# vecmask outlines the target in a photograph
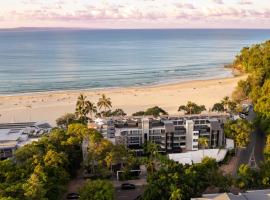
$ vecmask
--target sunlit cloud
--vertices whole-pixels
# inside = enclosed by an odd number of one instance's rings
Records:
[[[228,1],[222,0],[183,0],[179,1],[175,0],[117,0],[48,0],[17,0],[16,4],[9,3],[9,1],[0,2],[0,6],[5,9],[0,10],[0,27],[29,26],[45,26],[49,25],[56,26],[66,26],[70,27],[74,26],[91,27],[117,28],[130,27],[136,28],[137,27],[202,27],[200,26],[209,27],[257,27],[262,24],[262,28],[270,28],[270,22],[269,18],[270,14],[270,2],[258,0],[232,0]]]

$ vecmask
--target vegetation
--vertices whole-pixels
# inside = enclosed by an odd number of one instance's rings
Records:
[[[226,137],[230,138],[234,140],[237,147],[246,147],[250,140],[250,134],[252,130],[252,125],[246,120],[242,119],[239,119],[235,120],[230,120],[226,122],[224,126],[224,130]]]
[[[198,140],[199,147],[200,146],[203,150],[203,158],[204,156],[204,149],[209,147],[209,139],[206,137],[200,137]]]
[[[102,94],[101,98],[99,98],[97,105],[100,110],[104,109],[105,112],[112,107],[111,99],[106,97],[105,94]]]
[[[224,105],[221,103],[215,103],[212,108],[211,110],[213,111],[220,112],[224,112],[225,110]]]
[[[160,199],[162,200],[175,199],[188,200],[192,197],[197,197],[201,195],[209,186],[214,186],[219,187],[221,191],[226,191],[230,184],[230,179],[223,176],[219,171],[217,163],[212,159],[206,157],[201,164],[195,164],[191,166],[187,165],[184,166],[173,161],[169,161],[165,164],[161,165],[160,169],[148,175],[148,184],[143,195],[143,199],[148,200]]]
[[[69,124],[73,123],[77,121],[76,115],[73,113],[67,113],[62,116],[56,119],[56,122],[57,126],[65,128],[67,128]]]
[[[228,191],[231,186],[245,190],[248,189],[270,188],[270,112],[270,41],[249,47],[245,47],[236,58],[232,67],[249,74],[247,80],[239,82],[237,87],[232,96],[232,101],[229,97],[225,97],[221,102],[215,104],[212,109],[213,111],[222,112],[224,111],[232,113],[237,113],[240,109],[240,104],[247,100],[252,102],[257,116],[256,125],[268,134],[264,152],[266,160],[262,163],[258,163],[259,169],[252,169],[246,165],[241,165],[237,173],[236,177],[230,177],[224,176],[219,172],[217,164],[209,159],[203,161],[203,163],[190,166],[183,166],[171,161],[150,173],[148,177],[148,185],[143,196],[145,200],[156,199],[179,199],[184,200],[199,196],[207,187],[216,186],[220,192]],[[237,147],[244,147],[249,143],[252,126],[248,121],[241,119],[233,121],[228,121],[224,127],[226,136],[230,138],[234,139]],[[185,111],[186,114],[191,114],[200,113],[201,109],[189,101],[188,105],[180,106],[178,111]]]
[[[108,181],[102,180],[88,180],[80,190],[79,195],[80,193],[80,200],[113,200],[114,198],[114,189],[112,183]]]
[[[96,107],[93,103],[87,100],[86,101],[87,97],[82,94],[80,94],[77,100],[76,106],[76,110],[75,114],[79,121],[81,121],[83,123],[88,123],[86,122],[90,119],[86,116],[90,113],[95,113],[97,112]]]
[[[188,101],[187,105],[183,105],[179,106],[178,112],[179,111],[184,111],[186,115],[187,114],[200,114],[201,112],[206,110],[205,106],[203,105],[197,105],[197,104],[190,101]]]
[[[161,108],[157,106],[155,106],[150,108],[149,108],[145,111],[140,111],[132,114],[132,116],[140,116],[147,115],[157,117],[161,115],[168,115],[168,113],[166,111]]]
[[[236,113],[240,111],[239,107],[241,106],[237,104],[238,103],[232,100],[227,96],[226,96],[220,101],[222,102],[215,103],[212,108],[211,110],[213,111],[222,112]]]
[[[81,156],[80,146],[78,142],[71,142],[71,136],[66,131],[59,129],[54,129],[50,134],[42,137],[39,141],[25,146],[17,150],[13,160],[11,159],[0,161],[0,198],[15,198],[31,200],[46,199],[54,200],[59,199],[66,188],[65,186],[70,178],[74,176],[80,164]]]

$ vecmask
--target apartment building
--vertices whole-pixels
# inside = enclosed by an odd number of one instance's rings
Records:
[[[170,116],[162,117],[157,119],[152,117],[145,117],[114,119],[108,119],[106,125],[106,129],[103,128],[103,132],[107,132],[107,138],[115,138],[116,143],[123,144],[130,148],[141,148],[144,143],[148,141],[152,141],[160,145],[162,149],[168,152],[175,152],[197,150],[199,149],[199,145],[198,141],[200,137],[205,137],[209,140],[208,148],[215,148],[224,145],[225,141],[223,126],[224,122],[228,119],[227,115],[194,115],[190,116]]]

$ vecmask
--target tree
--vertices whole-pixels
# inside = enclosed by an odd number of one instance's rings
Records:
[[[241,119],[236,119],[238,120],[233,120],[227,121],[224,125],[224,130],[226,137],[233,139],[234,139],[237,148],[238,147],[246,147],[250,140],[250,134],[252,130],[252,126],[247,120]]]
[[[144,115],[151,115],[155,117],[157,117],[161,115],[167,115],[168,113],[164,110],[161,108],[157,106],[153,106],[155,107],[148,108],[144,113]]]
[[[85,96],[86,95],[80,94],[77,100],[76,107],[75,115],[81,122],[86,124],[87,123],[89,118],[87,116],[91,111],[91,115],[94,112],[96,112],[96,108],[95,108],[94,104],[87,100],[86,101],[87,97]]]
[[[140,111],[133,113],[132,116],[144,116],[145,115],[145,111]]]
[[[203,148],[203,159],[204,157],[204,149],[209,147],[209,139],[205,137],[200,137],[198,140],[198,142],[201,148]]]
[[[87,180],[83,187],[81,188],[79,193],[80,195],[80,200],[113,200],[114,198],[114,189],[112,183],[108,182],[110,181],[100,180]]]
[[[257,101],[256,105],[255,106],[255,111],[257,111],[261,116],[266,118],[270,118],[270,79],[266,81],[261,90],[261,94]]]
[[[250,188],[253,182],[253,173],[254,173],[250,167],[248,165],[242,164],[241,166],[240,164],[239,170],[238,168],[236,183],[238,187],[242,189],[246,189]]]
[[[100,110],[101,110],[103,107],[105,112],[112,107],[111,99],[106,97],[105,94],[102,94],[101,98],[99,98],[97,105]]]
[[[26,182],[23,186],[25,193],[24,193],[27,199],[32,200],[44,200],[48,198],[45,198],[45,197],[47,190],[45,189],[46,177],[41,166],[39,165],[35,168],[34,172]]]
[[[76,120],[76,115],[72,113],[67,113],[62,116],[56,119],[56,122],[57,126],[62,127],[63,127],[67,128],[69,124],[74,123]]]
[[[157,117],[161,115],[168,115],[168,113],[163,109],[157,106],[156,106],[149,108],[145,111],[139,111],[132,114],[132,116],[142,116],[147,115]]]
[[[226,112],[227,111],[228,111],[229,104],[230,100],[228,96],[226,96],[222,99],[221,103],[224,107]]]
[[[123,116],[121,117],[128,115],[121,109],[117,109],[112,112],[112,116]]]
[[[221,103],[215,103],[212,108],[212,111],[223,112],[225,111],[224,105]]]
[[[201,112],[206,110],[205,106],[203,105],[197,105],[197,104],[190,101],[188,101],[187,105],[183,105],[179,106],[178,112],[179,111],[185,111],[185,114],[200,114]]]
[[[264,150],[264,153],[266,160],[270,160],[270,135],[267,135],[267,138]]]

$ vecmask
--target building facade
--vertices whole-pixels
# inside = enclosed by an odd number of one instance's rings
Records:
[[[199,149],[199,138],[204,137],[208,139],[208,148],[214,148],[222,146],[226,143],[225,142],[223,127],[224,122],[228,119],[228,115],[222,115],[208,116],[199,115],[195,116],[188,116],[174,117],[170,116],[157,119],[149,117],[135,118],[112,119],[108,119],[106,125],[107,129],[103,130],[108,138],[115,138],[116,143],[125,145],[129,148],[141,148],[145,142],[150,141],[157,143],[165,152],[175,152],[197,150]]]
[[[49,133],[52,127],[47,123],[29,122],[25,122],[27,123],[6,123],[0,124],[0,160],[1,160],[12,157],[16,149],[17,149],[23,146],[39,139],[39,137],[45,134]]]

